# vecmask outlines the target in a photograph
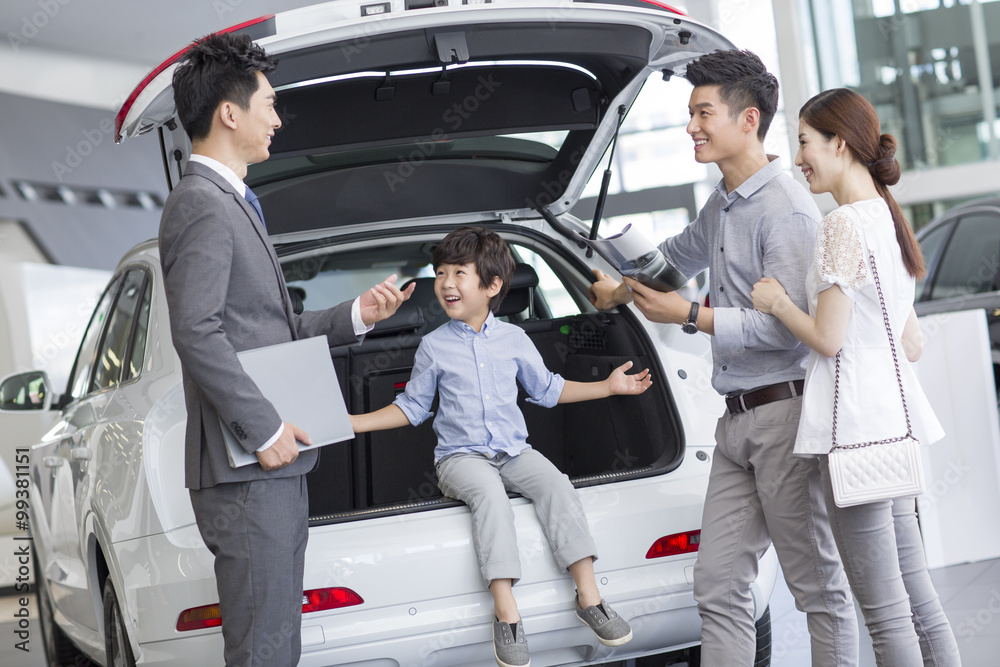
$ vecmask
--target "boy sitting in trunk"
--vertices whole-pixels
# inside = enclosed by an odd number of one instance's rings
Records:
[[[441,398],[433,425],[438,441],[434,454],[439,487],[445,495],[463,501],[471,508],[473,540],[482,575],[494,599],[495,619],[493,630],[495,657],[499,667],[526,667],[530,662],[524,631],[511,587],[521,576],[513,512],[506,492],[512,491],[530,499],[558,564],[569,571],[577,587],[577,616],[607,646],[621,646],[632,639],[632,629],[600,596],[594,576],[595,547],[579,497],[567,476],[527,443],[525,421],[516,403],[518,380],[529,395],[530,402],[546,407],[622,394],[640,395],[652,384],[648,369],[626,376],[631,361],[615,369],[605,381],[576,383],[548,371],[526,332],[514,325],[496,320],[494,314],[507,292],[514,269],[514,257],[499,235],[486,229],[465,227],[449,233],[433,253],[436,298],[451,320],[422,338],[406,390],[392,404],[374,412],[350,417],[356,433],[420,424],[428,418],[436,392]]]

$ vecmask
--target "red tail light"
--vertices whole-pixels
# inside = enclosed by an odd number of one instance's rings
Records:
[[[304,591],[302,614],[364,604],[364,600],[355,592],[349,588],[331,587]],[[184,610],[179,616],[176,627],[181,632],[221,626],[222,620],[219,605],[213,604]]]
[[[180,614],[177,622],[176,629],[181,632],[221,626],[221,615],[218,604],[213,604],[194,608],[186,610]]]
[[[182,57],[194,44],[189,44],[166,60],[150,72],[134,89],[128,97],[116,116],[115,125],[115,143],[122,141],[121,132],[126,117],[140,94],[152,80]],[[253,26],[264,23],[274,18],[275,14],[269,14],[230,27],[219,31],[215,34],[229,33],[247,29]]]
[[[303,614],[358,605],[364,602],[360,595],[348,588],[336,587],[310,590],[303,593]]]
[[[697,552],[700,544],[700,530],[692,531],[665,536],[657,539],[649,549],[646,555],[647,559],[659,558],[664,557]]]

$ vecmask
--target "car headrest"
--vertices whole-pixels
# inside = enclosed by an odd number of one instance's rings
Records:
[[[418,331],[422,335],[436,328],[448,320],[447,316],[437,300],[434,290],[435,277],[421,277],[409,280],[400,287],[404,291],[410,284],[415,284],[414,291],[406,303],[412,303],[422,315],[423,322]]]
[[[420,308],[411,295],[411,298],[403,302],[392,316],[375,324],[373,329],[366,335],[370,337],[386,336],[404,333],[413,333],[419,331],[424,325],[425,319]]]
[[[496,316],[507,316],[520,313],[532,307],[534,290],[539,283],[537,274],[531,265],[523,263],[517,263],[514,268],[509,291],[496,312]],[[533,314],[529,310],[529,317]]]
[[[438,302],[434,290],[435,277],[422,277],[409,280],[400,288],[405,290],[411,283],[416,285],[413,293],[404,305],[411,304],[422,314],[423,321],[418,328],[419,333],[424,334],[436,328],[447,321],[448,317]],[[512,276],[510,289],[495,315],[502,316],[517,314],[531,307],[534,290],[538,285],[538,276],[529,264],[517,263]],[[399,312],[385,321],[395,320]]]

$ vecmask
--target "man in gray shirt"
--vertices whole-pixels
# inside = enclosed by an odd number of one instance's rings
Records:
[[[696,161],[716,163],[724,176],[695,220],[680,234],[661,243],[660,250],[687,277],[709,268],[711,309],[682,299],[677,293],[658,293],[629,278],[621,284],[596,269],[597,282],[591,287],[591,299],[600,310],[631,302],[651,321],[681,324],[684,332],[712,334],[714,388],[726,396],[727,411],[718,421],[715,449],[702,524],[701,543],[695,569],[694,593],[702,620],[702,664],[706,667],[754,665],[755,631],[750,587],[757,575],[759,556],[773,543],[787,583],[798,608],[806,612],[814,667],[858,664],[858,627],[849,587],[830,528],[816,460],[793,456],[808,349],[776,319],[753,309],[751,290],[761,276],[776,276],[797,305],[806,309],[805,276],[813,257],[819,212],[809,193],[783,172],[777,159],[764,153],[763,140],[777,106],[778,84],[756,56],[748,51],[715,51],[690,64],[685,75],[694,86],[689,103],[691,119],[686,131],[693,137]]]

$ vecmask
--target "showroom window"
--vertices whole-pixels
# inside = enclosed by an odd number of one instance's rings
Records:
[[[146,280],[142,301],[136,321],[133,341],[127,363],[127,368],[122,380],[123,382],[134,378],[140,374],[145,358],[145,350],[148,328],[149,314],[151,303],[152,281]]]
[[[1000,31],[979,30],[979,26],[1000,25],[1000,2],[985,0],[976,3],[954,0],[912,0],[905,2],[890,0],[808,0],[807,27],[816,46],[820,90],[843,86],[854,89],[875,105],[885,132],[895,135],[900,142],[899,158],[905,169],[975,163],[998,156],[996,111],[986,101],[997,84],[1000,67],[995,55],[1000,51]]]
[[[535,252],[523,246],[514,246],[513,249],[519,260],[533,267],[539,279],[538,289],[552,318],[558,318],[580,314],[581,308],[562,281],[547,261]]]
[[[143,288],[146,278],[145,270],[134,269],[127,272],[115,306],[112,311],[110,322],[99,353],[90,390],[95,391],[111,387],[117,384],[121,378],[129,339],[132,332],[136,311],[143,294]]]
[[[83,338],[73,369],[70,384],[70,396],[74,399],[80,398],[87,393],[97,347],[112,303],[118,291],[122,279],[119,275],[109,285],[95,309]]]

